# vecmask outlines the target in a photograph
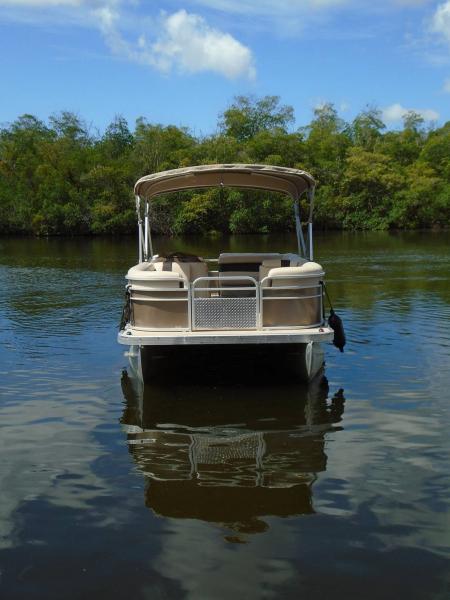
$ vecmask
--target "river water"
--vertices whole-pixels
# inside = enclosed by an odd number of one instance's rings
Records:
[[[178,598],[439,599],[449,598],[450,523],[449,519],[450,261],[448,233],[358,234],[329,233],[316,237],[316,260],[326,268],[329,291],[346,327],[348,344],[344,354],[327,345],[325,374],[307,388],[277,373],[269,380],[255,363],[234,372],[233,364],[202,363],[192,376],[175,364],[168,378],[140,389],[127,373],[127,360],[116,341],[126,269],[137,261],[135,239],[0,239],[0,598],[5,599],[133,598],[140,599]],[[156,251],[183,249],[212,257],[221,251],[290,251],[296,246],[291,235],[155,241]]]

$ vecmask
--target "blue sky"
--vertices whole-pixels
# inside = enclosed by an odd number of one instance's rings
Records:
[[[450,119],[450,0],[281,0],[171,0],[164,2],[153,0],[0,0],[1,99],[0,104],[0,123],[8,123],[24,112],[34,114],[43,119],[60,110],[74,110],[93,127],[101,130],[118,114],[124,115],[132,126],[139,115],[164,124],[186,125],[198,134],[215,132],[218,115],[237,94],[278,95],[294,107],[298,126],[311,120],[313,108],[324,102],[333,102],[343,118],[350,120],[368,104],[380,107],[388,127],[398,126],[405,111],[415,109],[427,120],[441,124]]]

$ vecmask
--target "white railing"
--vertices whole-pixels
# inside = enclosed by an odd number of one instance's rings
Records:
[[[299,280],[312,279],[311,275],[285,275],[267,276],[259,282],[253,277],[233,275],[229,276],[216,274],[197,278],[190,284],[184,283],[186,287],[176,288],[163,286],[151,288],[132,284],[131,300],[154,302],[187,302],[187,327],[164,327],[164,330],[182,330],[187,331],[210,330],[263,330],[286,329],[304,329],[324,325],[323,312],[323,282],[272,286],[273,282],[279,280]],[[265,303],[276,301],[297,301],[301,302],[319,299],[320,320],[306,325],[284,324],[264,326],[264,315]],[[139,329],[162,330],[160,327],[146,327],[140,326]],[[312,292],[300,295],[302,290],[310,290]]]
[[[264,324],[264,302],[272,300],[282,301],[287,300],[293,300],[302,301],[314,299],[319,299],[320,313],[320,320],[314,323],[310,323],[306,325],[283,325],[263,327],[265,329],[284,329],[288,327],[294,329],[301,329],[320,326],[324,324],[323,312],[323,285],[321,281],[317,284],[291,285],[287,285],[272,287],[272,282],[278,280],[285,280],[312,279],[311,274],[301,275],[297,274],[291,275],[283,275],[267,276],[262,279],[260,283],[260,316],[261,324]],[[265,295],[265,292],[281,292],[290,290],[294,291],[305,290],[315,290],[316,293],[312,293],[307,295],[276,295],[272,293],[269,295]]]
[[[191,305],[192,315],[191,324],[193,330],[199,330],[258,329],[260,325],[259,311],[260,307],[259,286],[257,281],[249,276],[235,276],[229,277],[217,276],[196,278],[191,287]],[[237,282],[243,282],[251,285],[236,285]],[[206,287],[199,287],[199,283],[207,283]],[[212,282],[217,284],[213,287],[209,286]],[[226,284],[227,279],[232,285]]]

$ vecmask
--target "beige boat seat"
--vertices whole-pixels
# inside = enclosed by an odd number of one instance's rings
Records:
[[[295,254],[284,254],[277,258],[264,259],[259,269],[259,281],[262,282],[265,277],[267,277],[270,271],[275,268],[281,268],[296,267],[301,266],[308,262],[307,260]]]
[[[208,267],[206,262],[202,259],[195,261],[181,261],[176,258],[172,259],[167,259],[163,257],[158,257],[149,262],[143,262],[130,269],[126,278],[138,278],[152,280],[156,280],[159,276],[165,279],[174,279],[173,275],[166,275],[169,273],[174,274],[184,280],[192,282],[197,278],[208,275]]]
[[[152,288],[161,287],[176,288],[185,287],[186,278],[181,271],[168,271],[156,270],[154,264],[149,262],[143,262],[129,269],[126,277],[128,281],[133,287],[144,288]]]
[[[267,273],[263,277],[273,277],[276,279],[268,279],[263,283],[263,287],[280,287],[294,285],[299,285],[306,286],[310,284],[316,287],[325,274],[321,265],[317,263],[300,259],[301,263],[297,266],[279,267],[274,267],[268,268]]]
[[[278,266],[287,266],[300,264],[301,258],[294,254],[268,253],[224,253],[219,255],[219,274],[221,287],[246,287],[251,286],[251,282],[229,279],[235,276],[248,276],[254,278],[257,282],[261,277],[261,272],[266,275],[269,269]],[[253,296],[253,292],[244,293],[236,292],[240,296],[244,295]],[[236,295],[231,292],[225,292],[224,295]],[[267,265],[267,269],[261,270],[263,265]]]
[[[200,277],[208,277],[208,265],[203,259],[199,258],[195,261],[181,260],[175,257],[172,259],[161,257],[152,262],[156,271],[161,272],[173,272],[178,273],[187,281],[191,283]]]
[[[262,282],[261,292],[263,300],[262,317],[263,327],[283,327],[316,326],[323,321],[321,296],[322,290],[320,283],[325,273],[320,264],[310,261],[306,261],[297,266],[287,267],[274,267],[269,269],[266,280]]]
[[[252,287],[252,282],[238,279],[231,279],[231,277],[240,277],[245,276],[254,278],[257,282],[259,275],[259,269],[264,259],[275,259],[281,255],[274,253],[267,254],[261,253],[223,253],[219,255],[218,264],[220,283],[220,287]],[[222,295],[227,297],[234,296],[247,296],[252,297],[255,295],[253,291],[243,291],[231,290],[228,292],[222,292]]]

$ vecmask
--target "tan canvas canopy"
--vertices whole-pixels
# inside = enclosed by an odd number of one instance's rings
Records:
[[[201,165],[165,171],[145,176],[138,180],[134,187],[135,195],[149,199],[161,194],[186,189],[221,186],[241,188],[266,189],[272,191],[286,193],[296,201],[305,191],[314,189],[315,182],[312,176],[306,172],[301,170],[276,166],[241,164],[221,164],[217,165]]]

